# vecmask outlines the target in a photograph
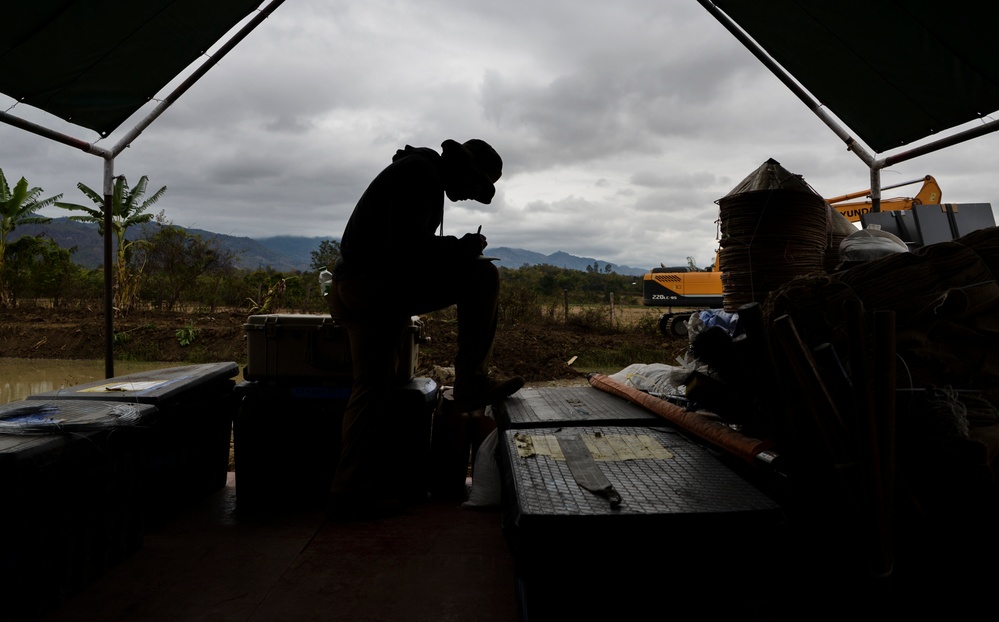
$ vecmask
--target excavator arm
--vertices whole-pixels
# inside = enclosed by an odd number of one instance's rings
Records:
[[[882,188],[882,191],[922,182],[923,185],[915,197],[909,197],[881,199],[880,206],[880,211],[910,210],[914,205],[923,204],[941,204],[942,194],[939,185],[930,174],[922,178]],[[865,201],[850,201],[859,197],[869,197],[871,189],[855,192],[836,197],[825,199],[829,204],[851,222],[858,222],[861,216],[871,211],[872,203],[869,199]]]

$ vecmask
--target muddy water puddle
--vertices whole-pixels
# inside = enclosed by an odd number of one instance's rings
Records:
[[[83,384],[104,378],[104,360],[21,359],[0,357],[0,405],[20,400],[32,395]],[[115,375],[120,376],[132,373],[178,366],[177,362],[146,362],[122,361],[115,363]]]

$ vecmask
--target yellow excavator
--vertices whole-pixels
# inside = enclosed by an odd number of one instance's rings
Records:
[[[923,178],[884,187],[882,191],[922,182],[923,185],[915,197],[880,199],[880,212],[903,210],[911,210],[914,205],[925,204],[929,205],[941,204],[942,193],[935,179],[931,175],[927,175]],[[850,201],[859,197],[869,197],[872,190],[869,189],[831,198],[825,201],[851,222],[859,222],[862,215],[870,212],[872,203],[870,199],[863,201]]]
[[[721,308],[723,303],[723,288],[717,252],[714,263],[710,269],[704,270],[697,268],[693,260],[688,257],[688,266],[654,268],[643,276],[643,305],[669,307],[668,311],[660,317],[658,325],[660,331],[666,336],[687,337],[686,321],[692,312],[699,309]],[[882,191],[922,182],[922,187],[914,197],[880,199],[880,211],[911,210],[915,204],[942,204],[942,194],[939,186],[933,176],[927,175],[923,178],[884,187]],[[862,215],[871,212],[871,199],[854,201],[861,197],[869,197],[872,190],[868,189],[827,199],[828,203],[849,221],[855,223],[860,221]],[[681,309],[674,313],[673,308]]]

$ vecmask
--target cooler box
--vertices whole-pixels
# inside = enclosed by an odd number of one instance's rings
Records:
[[[406,383],[390,389],[391,396],[388,414],[392,417],[390,424],[393,433],[387,437],[384,449],[386,453],[386,464],[397,488],[402,488],[417,494],[426,494],[429,488],[429,471],[430,451],[433,417],[439,401],[440,388],[432,378],[416,377]]]
[[[348,385],[352,382],[352,367],[347,329],[326,315],[284,314],[250,315],[245,325],[248,361],[244,373],[244,379],[258,381],[306,380]],[[408,381],[415,375],[422,324],[417,317],[409,318],[399,349],[398,381]]]
[[[150,484],[154,489],[152,510],[174,511],[177,507],[225,486],[227,476],[233,417],[236,405],[233,388],[240,369],[234,362],[182,366],[142,372],[93,382],[31,396],[27,400],[85,400],[108,401],[155,405],[160,413],[152,440],[150,458],[152,470]]]
[[[245,381],[236,385],[235,392],[240,404],[233,425],[236,480],[236,498],[239,509],[282,509],[290,507],[318,507],[326,502],[340,449],[342,419],[350,393],[350,388],[317,385],[279,384]]]
[[[158,414],[154,406],[101,401],[35,400],[0,405],[0,531],[8,536],[0,551],[0,602],[3,608],[2,619],[37,619],[129,554],[141,547],[144,529],[145,480],[149,471],[147,448]]]

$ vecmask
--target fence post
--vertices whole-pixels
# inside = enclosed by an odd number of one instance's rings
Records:
[[[610,327],[612,331],[614,328],[614,293],[610,291],[609,295],[610,305]]]
[[[564,319],[565,323],[568,323],[569,311],[568,294],[568,290],[567,288],[563,290],[564,304]]]

